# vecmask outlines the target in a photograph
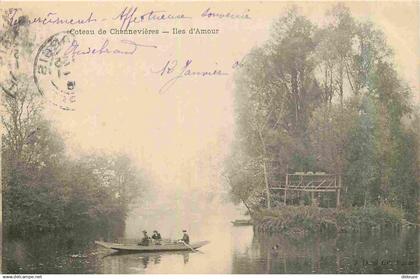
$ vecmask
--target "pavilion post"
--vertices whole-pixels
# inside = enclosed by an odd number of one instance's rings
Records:
[[[337,193],[336,196],[336,207],[339,208],[340,206],[340,199],[341,183],[341,175],[339,175],[338,180],[338,187],[336,193]]]

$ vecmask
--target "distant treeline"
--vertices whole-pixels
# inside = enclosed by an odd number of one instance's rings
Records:
[[[88,155],[75,160],[66,155],[64,141],[43,115],[43,99],[36,89],[32,78],[15,68],[13,72],[11,67],[9,76],[2,76],[1,86],[2,96],[2,112],[1,117],[3,129],[1,162],[2,166],[3,232],[7,237],[26,238],[41,233],[52,232],[89,231],[93,229],[104,232],[123,231],[125,219],[131,202],[140,197],[145,188],[145,180],[141,173],[127,156],[119,154],[113,155]],[[24,65],[33,52],[33,47],[28,28],[25,24],[25,20],[20,20],[21,24],[0,30],[0,43],[3,48],[11,50],[11,65]]]
[[[283,183],[285,174],[300,171],[322,171],[343,176],[342,207],[353,207],[392,206],[404,211],[406,219],[416,221],[418,191],[420,176],[420,125],[419,108],[414,106],[410,87],[398,75],[391,50],[383,33],[370,22],[363,22],[355,19],[344,5],[340,4],[331,9],[325,16],[326,24],[318,26],[292,8],[273,25],[270,39],[262,46],[254,48],[246,57],[236,79],[235,107],[236,121],[235,139],[230,156],[226,164],[226,176],[229,180],[232,196],[236,201],[242,201],[251,211],[267,205],[265,189]],[[272,206],[280,205],[280,200],[273,195]]]

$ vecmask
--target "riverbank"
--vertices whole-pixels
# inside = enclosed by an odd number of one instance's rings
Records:
[[[388,206],[360,208],[360,207],[336,209],[334,208],[324,208],[309,206],[287,206],[269,210],[264,209],[253,215],[253,220],[256,231],[270,233],[282,233],[296,237],[303,236],[310,233],[327,232],[354,232],[384,230],[398,230],[406,223],[403,218],[404,215],[402,210]]]

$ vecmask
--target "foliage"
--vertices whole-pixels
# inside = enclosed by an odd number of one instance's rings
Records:
[[[256,230],[264,232],[280,232],[290,236],[299,237],[309,234],[324,232],[330,232],[369,231],[377,229],[398,229],[401,227],[404,214],[402,210],[386,205],[378,207],[368,207],[366,208],[356,207],[348,209],[341,209],[337,211],[333,209],[322,208],[311,206],[290,206],[284,207],[279,210],[262,210],[259,214],[254,216],[254,220],[256,224]]]
[[[337,226],[340,231],[359,231],[377,229],[395,228],[399,228],[402,223],[401,221],[404,215],[403,211],[389,206],[383,206],[379,207],[373,207],[361,208],[357,207],[350,210],[342,210],[337,213]]]
[[[236,78],[235,104],[236,124],[235,139],[230,157],[226,163],[226,176],[232,178],[238,172],[239,178],[229,180],[232,196],[244,202],[252,199],[258,210],[270,204],[261,202],[265,199],[256,194],[283,183],[285,174],[300,171],[322,171],[343,176],[342,205],[346,207],[379,207],[386,204],[403,209],[405,218],[412,222],[417,219],[418,188],[420,179],[419,149],[420,135],[418,125],[419,111],[412,108],[411,90],[399,77],[393,62],[392,49],[387,45],[385,35],[370,22],[366,22],[353,18],[349,10],[341,3],[326,13],[327,23],[319,27],[300,14],[296,8],[292,8],[273,25],[271,38],[265,44],[250,51]]]
[[[1,119],[4,132],[2,136],[2,166],[3,222],[4,233],[13,238],[26,238],[41,233],[49,232],[88,231],[92,228],[100,228],[104,231],[122,231],[130,203],[139,198],[144,190],[145,181],[140,172],[126,155],[97,155],[83,156],[77,160],[71,159],[66,155],[64,141],[49,122],[42,116],[43,106],[42,100],[31,79],[17,70],[0,82],[3,98]],[[24,19],[16,26],[8,26],[4,32],[0,33],[0,44],[9,46],[15,44],[16,48],[28,51],[32,46],[28,39],[29,33]],[[21,64],[25,62],[26,55],[15,55]]]
[[[83,157],[78,160],[70,160],[64,153],[64,145],[62,140],[50,125],[42,119],[37,128],[30,145],[25,144],[20,157],[16,155],[14,146],[7,145],[9,134],[5,134],[2,149],[3,195],[3,219],[5,232],[14,237],[24,237],[42,232],[85,229],[91,227],[100,227],[105,230],[122,230],[130,202],[139,196],[144,189],[142,177],[138,175],[139,171],[133,167],[128,157],[121,155],[113,157],[93,156]],[[100,167],[92,163],[91,160],[99,161],[103,163]],[[101,173],[108,174],[106,182]]]
[[[257,230],[265,232],[281,232],[287,234],[301,237],[309,233],[314,233],[318,232],[323,228],[330,226],[331,224],[335,226],[335,211],[331,209],[322,208],[311,206],[286,206],[288,207],[283,207],[279,210],[263,210],[255,217]]]

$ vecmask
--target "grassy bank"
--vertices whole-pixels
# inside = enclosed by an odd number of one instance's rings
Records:
[[[326,232],[353,232],[383,230],[388,229],[397,230],[401,227],[403,220],[403,212],[399,209],[387,206],[360,208],[359,207],[340,209],[323,208],[308,206],[288,206],[269,210],[265,209],[260,211],[253,216],[256,230],[261,232],[274,233],[282,233],[292,235],[296,237],[311,233]]]

